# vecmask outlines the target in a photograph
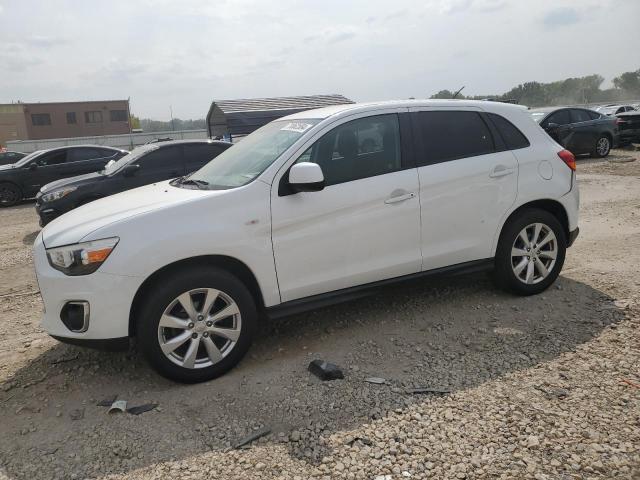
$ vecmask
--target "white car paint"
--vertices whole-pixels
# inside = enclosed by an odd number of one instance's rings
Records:
[[[170,263],[205,255],[227,256],[243,262],[255,276],[266,307],[317,294],[430,269],[493,256],[501,228],[511,212],[531,200],[554,199],[565,205],[571,231],[577,227],[578,191],[573,174],[556,155],[563,148],[552,141],[521,107],[491,102],[415,100],[337,106],[295,114],[285,119],[321,119],[249,184],[226,190],[203,190],[176,188],[164,182],[106,197],[69,212],[46,226],[35,242],[35,267],[45,306],[43,326],[51,335],[81,339],[107,339],[129,336],[129,312],[136,292],[149,276]],[[405,170],[328,187],[323,190],[278,197],[278,184],[289,168],[312,143],[334,127],[352,119],[392,112],[452,108],[496,112],[513,122],[532,142],[529,148],[476,157],[474,162],[450,162]],[[121,239],[111,254],[95,274],[71,277],[52,268],[45,257],[47,248],[112,237]],[[87,332],[71,333],[60,321],[60,308],[69,300],[89,300],[92,312]],[[553,175],[547,181],[538,172],[542,161],[552,164]],[[502,167],[509,173],[492,178],[491,174]],[[403,201],[388,201],[395,196],[403,196]]]

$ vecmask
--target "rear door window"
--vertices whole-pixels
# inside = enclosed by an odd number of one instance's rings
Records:
[[[586,110],[578,109],[571,109],[572,124],[573,123],[577,123],[586,122],[591,120],[591,118],[589,114]]]
[[[111,151],[108,155],[105,150],[93,148],[77,148],[69,151],[69,161],[81,161],[99,158],[102,158],[108,156],[112,153]]]
[[[219,145],[202,143],[203,144],[187,144],[183,145],[184,150],[185,166],[188,172],[194,171],[202,167],[214,158],[221,153],[222,149]]]
[[[525,135],[515,126],[508,120],[500,115],[492,113],[488,113],[489,117],[496,127],[499,133],[506,145],[507,149],[511,150],[529,147],[531,145]]]
[[[570,117],[569,110],[564,109],[555,112],[548,117],[545,121],[545,125],[553,124],[562,125],[566,125],[571,123],[571,119]]]
[[[138,162],[135,162],[140,166],[142,170],[183,170],[183,165],[181,147],[177,146],[167,146],[169,147],[160,148],[149,153],[140,158]]]
[[[422,144],[422,151],[418,159],[418,166],[431,164],[492,153],[496,151],[494,141],[489,128],[478,112],[468,111],[424,111],[414,113],[416,133]]]

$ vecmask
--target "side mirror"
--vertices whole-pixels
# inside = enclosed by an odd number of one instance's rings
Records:
[[[124,167],[122,171],[123,176],[127,177],[131,177],[135,175],[138,170],[140,169],[140,165],[136,164],[129,164]]]
[[[545,130],[554,130],[558,128],[559,126],[559,124],[553,123],[548,123],[545,128]]]
[[[325,185],[324,176],[321,167],[315,163],[307,162],[302,162],[293,165],[289,172],[289,184],[292,190],[296,192],[308,192],[319,191],[323,189]]]
[[[29,164],[29,170],[33,171],[37,169],[38,167],[37,163],[35,162],[33,162]]]

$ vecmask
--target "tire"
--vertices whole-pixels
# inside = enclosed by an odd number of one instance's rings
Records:
[[[600,158],[603,158],[609,155],[611,148],[611,139],[607,135],[603,135],[599,137],[594,146],[594,149],[592,153],[592,156]]]
[[[564,229],[556,217],[547,211],[532,208],[524,210],[508,221],[502,230],[495,256],[495,267],[493,276],[498,286],[512,293],[525,296],[540,293],[549,287],[557,278],[562,268],[565,258],[567,241]],[[523,241],[526,235],[528,241]],[[540,245],[541,240],[546,243]],[[530,247],[530,251],[525,250]]]
[[[226,373],[241,360],[251,345],[257,319],[257,312],[253,297],[244,284],[233,275],[221,269],[205,267],[195,267],[164,277],[156,283],[144,299],[137,322],[136,337],[140,349],[152,367],[164,377],[183,383],[195,383],[210,380]],[[192,305],[191,316],[184,307],[183,302]],[[234,314],[216,318],[225,308],[227,313]],[[209,312],[204,312],[206,302],[210,304]]]
[[[21,189],[16,185],[12,183],[8,182],[2,182],[0,185],[0,207],[8,207],[16,205],[17,203],[21,201],[23,197]]]

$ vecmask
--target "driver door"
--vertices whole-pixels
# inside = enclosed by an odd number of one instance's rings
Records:
[[[418,272],[421,268],[419,187],[417,171],[410,158],[409,137],[401,137],[400,120],[402,114],[388,113],[383,115],[367,116],[343,123],[329,130],[294,161],[299,162],[314,162],[322,167],[326,187],[322,191],[293,193],[287,190],[289,165],[278,182],[278,176],[272,187],[272,239],[280,294],[283,302]]]

